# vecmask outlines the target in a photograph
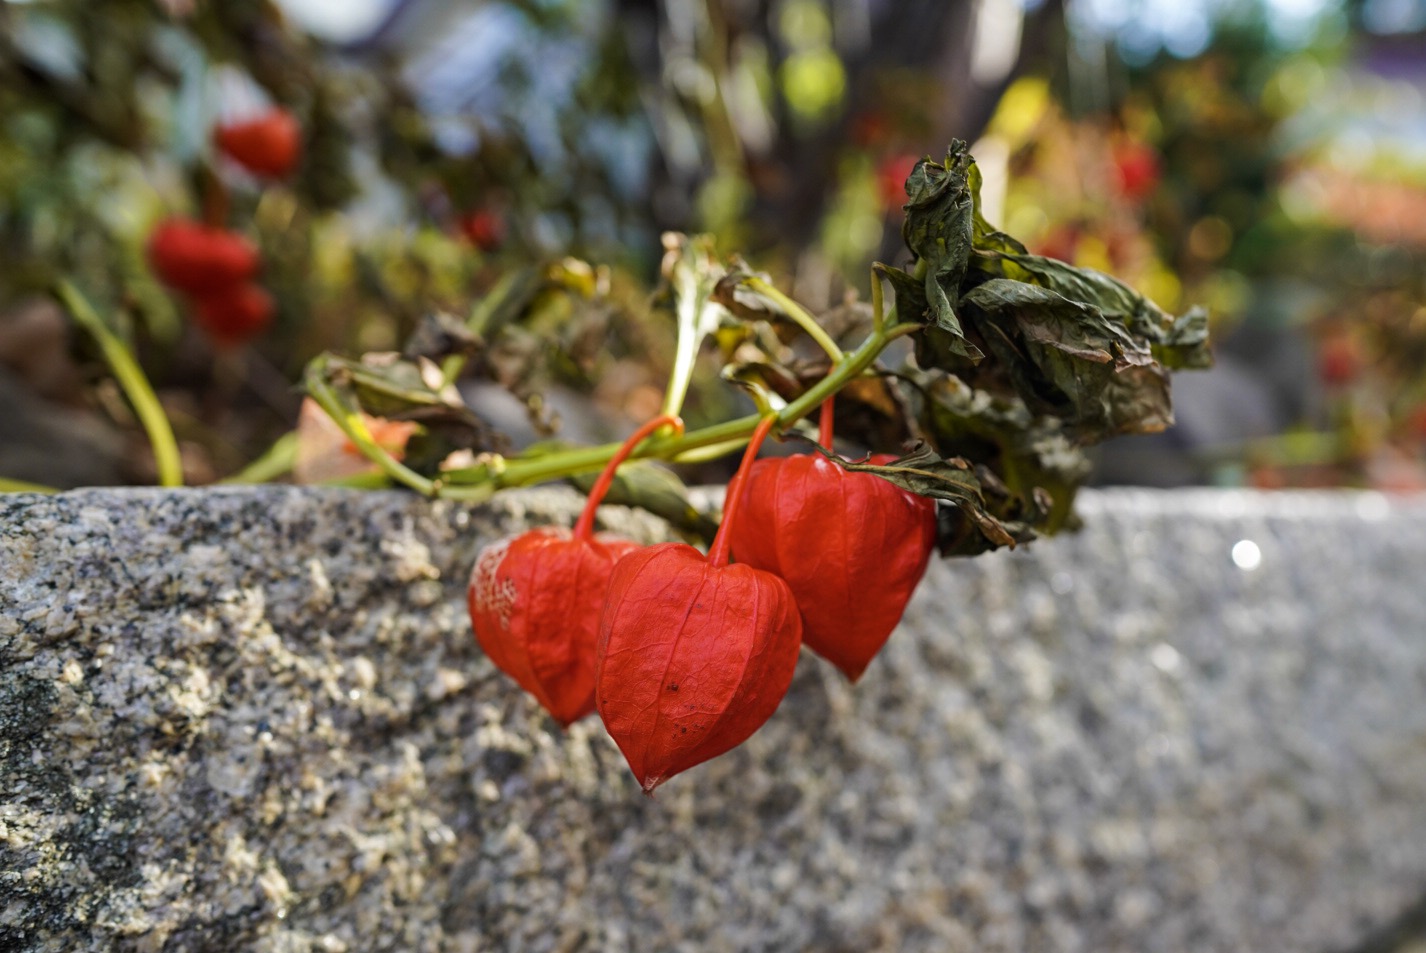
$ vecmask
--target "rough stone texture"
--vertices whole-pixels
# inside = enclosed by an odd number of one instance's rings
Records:
[[[0,950],[527,951],[1347,951],[1426,895],[1426,504],[1391,504],[1379,496],[1121,492],[1085,495],[1083,533],[977,559],[934,564],[902,628],[856,688],[806,654],[783,708],[749,744],[643,797],[596,719],[561,734],[473,646],[462,600],[466,571],[483,542],[531,522],[570,521],[574,498],[558,490],[509,494],[487,508],[428,503],[408,496],[269,488],[207,492],[99,491],[0,500]],[[1258,544],[1262,566],[1240,570],[1229,557],[1240,538]],[[654,524],[611,509],[610,522],[652,538]]]

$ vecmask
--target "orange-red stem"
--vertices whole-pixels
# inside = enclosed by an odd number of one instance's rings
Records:
[[[829,397],[822,403],[819,418],[819,444],[829,452],[833,452],[834,432],[834,407],[835,395]]]
[[[751,437],[738,470],[729,485],[725,499],[723,519],[708,553],[708,564],[717,567],[726,566],[729,559],[731,538],[730,529],[740,507],[742,492],[749,472],[764,440],[771,428],[778,420],[778,414],[770,414],[759,422]]]
[[[643,440],[663,427],[670,426],[681,436],[685,430],[682,420],[677,415],[662,415],[652,419],[636,430],[622,445],[609,461],[588,494],[587,501],[574,529],[574,537],[583,540],[592,540],[595,512],[611,486],[618,468],[632,453]]]

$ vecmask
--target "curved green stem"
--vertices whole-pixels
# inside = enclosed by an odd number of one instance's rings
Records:
[[[790,297],[784,294],[773,285],[756,276],[745,278],[743,283],[760,295],[767,298],[777,305],[783,312],[818,344],[835,364],[843,360],[843,352],[816,320],[806,309]]]
[[[0,477],[0,493],[35,493],[49,495],[57,494],[62,491],[56,488],[24,481]]]
[[[527,460],[514,459],[505,461],[503,470],[497,474],[484,467],[446,473],[446,479],[454,483],[491,481],[498,487],[520,486],[558,479],[599,469],[620,449],[620,443],[544,455]],[[824,377],[776,415],[779,427],[784,429],[802,418],[870,367],[889,341],[915,330],[915,325],[901,325],[881,334],[873,333],[855,351],[851,352]],[[748,439],[761,419],[761,415],[751,415],[689,432],[680,437],[647,440],[630,454],[631,458],[671,459],[690,451]]]
[[[680,331],[677,337],[674,364],[671,370],[660,414],[676,416],[680,414],[690,386],[699,348],[702,342],[702,336],[693,330],[696,326],[696,317],[680,313],[678,322]],[[678,308],[697,308],[698,304],[693,295],[681,294],[678,298]]]
[[[883,333],[886,325],[883,279],[884,264],[877,262],[872,265],[871,275],[872,279],[871,290],[871,300],[873,312],[873,328],[875,333]]]
[[[221,480],[219,484],[250,484],[265,483],[291,472],[295,464],[298,439],[296,431],[291,431],[278,438],[264,454],[250,463],[240,471]]]
[[[167,487],[183,486],[183,471],[177,443],[170,423],[153,389],[130,350],[105,324],[84,296],[68,280],[60,280],[54,287],[53,294],[75,320],[96,342],[104,359],[133,408],[151,443],[160,485]]]
[[[667,458],[670,462],[680,464],[689,464],[705,462],[717,459],[742,449],[746,442],[742,437],[686,450]]]

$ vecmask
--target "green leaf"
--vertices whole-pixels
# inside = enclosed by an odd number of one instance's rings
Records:
[[[992,279],[967,293],[960,304],[980,330],[998,359],[1007,369],[1019,395],[1032,411],[1058,415],[1081,442],[1094,442],[1116,434],[1157,432],[1173,423],[1167,376],[1147,348],[1091,304],[1072,300],[1046,288],[1007,279]]]
[[[635,460],[621,465],[602,503],[638,507],[664,519],[675,527],[693,535],[710,544],[718,529],[718,523],[694,507],[689,499],[687,489],[674,473],[651,462]],[[572,476],[569,481],[582,492],[587,494],[597,479],[597,472]]]
[[[324,357],[327,377],[335,385],[349,387],[360,409],[371,415],[394,418],[415,408],[438,407],[464,409],[464,405],[456,389],[445,382],[439,367],[424,357],[407,359],[394,352],[369,352],[356,361],[329,355]]]
[[[943,164],[924,158],[914,168],[905,185],[908,198],[902,232],[907,247],[925,264],[922,295],[925,304],[902,294],[905,281],[894,274],[897,269],[886,269],[898,296],[898,310],[906,318],[921,314],[943,332],[943,347],[951,353],[977,362],[984,354],[966,338],[955,306],[970,260],[974,229],[974,202],[967,178],[972,161],[964,141],[954,140]]]

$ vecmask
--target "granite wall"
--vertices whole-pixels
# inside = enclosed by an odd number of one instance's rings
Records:
[[[643,796],[596,718],[561,734],[473,645],[463,604],[464,577],[480,545],[530,524],[572,520],[577,498],[556,489],[512,493],[483,508],[423,501],[406,495],[266,488],[212,491],[102,490],[0,499],[0,950],[271,951],[1126,951],[1350,951],[1426,897],[1426,507],[1372,495],[1107,492],[1084,496],[1084,532],[985,557],[933,564],[899,632],[856,688],[808,654],[780,711],[748,744]],[[653,522],[609,508],[608,523],[648,540],[660,533]]]

